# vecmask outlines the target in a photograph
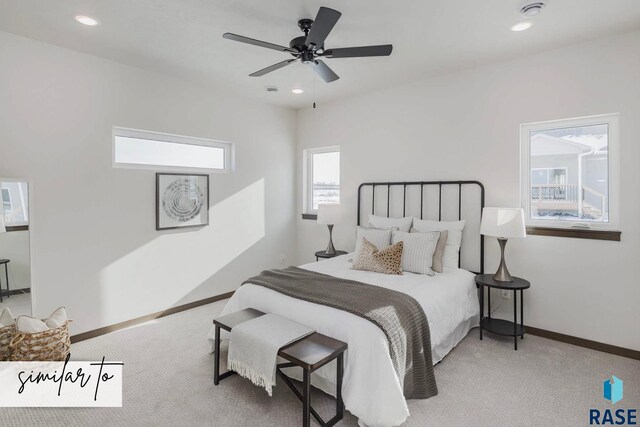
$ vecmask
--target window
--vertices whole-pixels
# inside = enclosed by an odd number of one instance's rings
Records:
[[[310,149],[304,151],[304,173],[305,185],[304,212],[307,214],[317,214],[318,205],[324,203],[340,203],[340,154],[339,147],[329,147],[327,148]]]
[[[115,167],[143,168],[169,170],[207,170],[217,172],[230,172],[233,167],[233,144],[229,143],[197,138],[128,129],[113,127],[113,162]]]
[[[605,115],[582,118],[521,125],[521,202],[526,214],[526,221],[529,226],[556,227],[602,228],[611,229],[617,227],[618,164],[618,115]]]
[[[2,200],[2,212],[4,216],[4,223],[6,227],[25,226],[29,224],[28,201],[28,185],[26,182],[2,181],[0,185]]]
[[[1,190],[2,194],[3,210],[3,212],[8,212],[12,210],[11,198],[9,189],[3,188]]]

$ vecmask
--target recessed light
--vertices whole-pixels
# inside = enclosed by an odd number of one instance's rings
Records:
[[[301,94],[305,91],[303,89],[299,88],[294,88],[293,90],[292,88],[292,93],[297,94]]]
[[[98,19],[83,15],[75,15],[75,20],[80,23],[87,26],[96,26],[100,24],[100,22]]]
[[[523,21],[511,27],[511,30],[517,32],[523,31],[528,29],[534,24],[530,21]]]

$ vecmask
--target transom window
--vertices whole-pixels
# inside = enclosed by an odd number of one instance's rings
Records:
[[[581,227],[610,228],[617,227],[618,165],[618,115],[605,115],[521,125],[521,156],[522,176],[521,201],[526,213],[526,220],[529,225],[564,227]]]
[[[305,213],[310,214],[317,214],[318,205],[326,203],[340,203],[340,152],[339,147],[327,147],[325,148],[309,149],[304,151],[303,155],[304,159],[305,200],[303,208]]]
[[[229,143],[199,138],[174,135],[113,127],[113,162],[115,167],[142,168],[183,171],[188,170],[200,171],[205,170],[216,172],[230,172],[233,167],[233,144]]]

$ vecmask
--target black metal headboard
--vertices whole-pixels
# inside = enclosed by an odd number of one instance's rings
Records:
[[[437,221],[443,220],[443,190],[451,197],[451,188],[454,192],[457,186],[457,220],[465,219],[469,222],[466,208],[463,219],[463,194],[468,187],[479,189],[479,206],[472,206],[469,213],[477,223],[480,246],[479,251],[479,273],[484,274],[484,237],[479,232],[479,226],[482,212],[485,202],[485,190],[483,184],[478,181],[467,181],[426,181],[404,182],[375,182],[363,183],[358,187],[357,224],[360,225],[363,205],[363,189],[371,186],[371,213],[376,215],[376,188],[386,188],[386,211],[382,214],[389,217],[392,209],[392,188],[402,187],[402,217],[407,216],[408,194],[412,194],[412,189],[419,187],[420,194],[419,211],[419,216],[422,220],[428,207],[435,217],[434,202],[427,200],[430,194],[437,190]],[[461,265],[462,253],[464,246],[464,237],[458,264]],[[445,210],[451,217],[451,206],[447,205]],[[383,209],[385,204],[383,199],[382,205]],[[394,212],[401,213],[394,208]],[[418,216],[416,211],[413,216]],[[425,188],[428,194],[425,196]],[[465,226],[465,231],[469,230]]]

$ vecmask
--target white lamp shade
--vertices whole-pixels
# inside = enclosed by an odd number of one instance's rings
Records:
[[[480,232],[484,235],[502,238],[525,238],[526,234],[523,209],[519,208],[484,207],[483,211]]]
[[[322,224],[337,224],[341,222],[342,212],[342,208],[341,204],[336,203],[332,204],[320,204],[318,207],[317,223]]]

